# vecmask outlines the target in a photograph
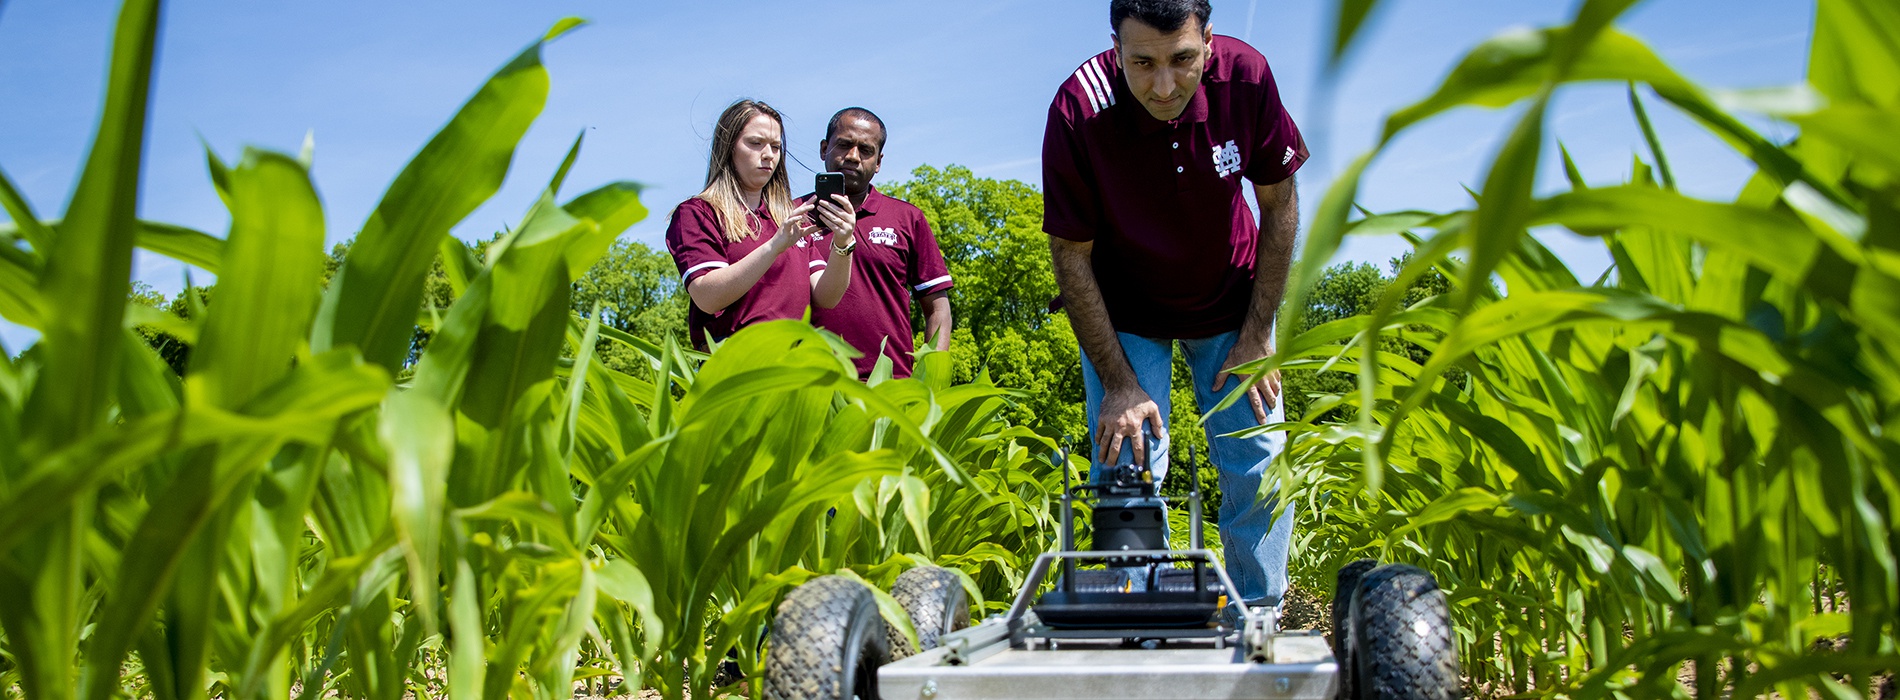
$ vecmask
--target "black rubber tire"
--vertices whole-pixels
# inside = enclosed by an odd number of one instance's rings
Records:
[[[897,578],[890,593],[909,615],[916,633],[918,646],[914,648],[900,630],[886,623],[887,639],[893,660],[905,658],[919,652],[936,648],[945,634],[969,627],[971,620],[969,600],[960,578],[951,570],[934,566],[921,566],[906,571]]]
[[[1350,671],[1353,657],[1349,621],[1350,606],[1355,592],[1363,575],[1378,565],[1375,559],[1360,559],[1344,565],[1337,574],[1336,585],[1330,608],[1331,635],[1330,640],[1334,658],[1339,668],[1346,671],[1339,674],[1337,698],[1341,700],[1356,700]]]
[[[1352,664],[1349,673],[1354,693],[1361,700],[1451,700],[1462,696],[1462,683],[1446,598],[1430,574],[1412,565],[1394,564],[1372,569],[1360,577],[1349,609]]]
[[[765,668],[764,697],[773,700],[874,700],[877,696],[877,668],[890,660],[884,627],[873,593],[859,581],[835,575],[816,578],[796,588],[779,606],[770,631]]]

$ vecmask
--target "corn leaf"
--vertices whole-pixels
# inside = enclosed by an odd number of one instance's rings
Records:
[[[347,344],[358,346],[369,361],[393,370],[401,366],[413,324],[413,310],[420,306],[423,280],[448,230],[499,189],[519,140],[545,104],[549,80],[540,60],[541,47],[579,23],[564,20],[498,71],[400,173],[360,233],[327,292],[312,340],[313,351]]]

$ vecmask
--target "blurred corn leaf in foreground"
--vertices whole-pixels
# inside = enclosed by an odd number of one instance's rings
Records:
[[[1581,1],[1572,26],[1505,33],[1474,49],[1432,96],[1388,119],[1385,140],[1452,106],[1528,105],[1494,161],[1474,210],[1355,215],[1360,176],[1380,151],[1367,153],[1333,185],[1317,215],[1296,278],[1312,280],[1346,235],[1404,235],[1416,250],[1374,313],[1327,322],[1299,335],[1297,298],[1283,321],[1282,353],[1266,366],[1325,368],[1357,376],[1355,392],[1314,398],[1315,411],[1286,425],[1291,445],[1273,469],[1316,516],[1295,575],[1323,590],[1339,564],[1367,555],[1414,562],[1431,570],[1450,593],[1467,672],[1478,692],[1577,697],[1873,696],[1899,665],[1900,541],[1900,363],[1900,168],[1891,137],[1900,113],[1900,7],[1873,0],[1819,0],[1807,87],[1747,94],[1713,93],[1690,83],[1611,21],[1629,2]],[[1571,188],[1541,197],[1530,186],[1547,149],[1543,105],[1568,82],[1629,82],[1633,116],[1649,141],[1626,184],[1590,186],[1562,152]],[[1757,170],[1734,202],[1704,201],[1679,194],[1637,85],[1735,147]],[[1579,280],[1528,230],[1554,226],[1602,241],[1614,266],[1599,280]],[[1802,128],[1791,143],[1773,143],[1721,104],[1787,120]],[[1453,292],[1405,307],[1400,298],[1410,282],[1435,271],[1456,283]],[[1431,351],[1424,363],[1380,349],[1393,336]],[[1354,415],[1343,423],[1319,418],[1338,406]]]

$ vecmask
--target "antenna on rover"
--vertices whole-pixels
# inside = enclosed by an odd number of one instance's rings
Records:
[[[1190,477],[1190,484],[1188,497],[1189,505],[1189,547],[1192,551],[1205,549],[1203,526],[1203,506],[1198,466],[1196,460],[1196,453],[1193,445],[1189,445],[1188,452],[1187,467]],[[1196,590],[1205,590],[1205,564],[1201,559],[1195,559],[1193,565]],[[1235,594],[1229,590],[1228,595]]]
[[[1062,471],[1064,478],[1063,489],[1060,501],[1061,536],[1060,549],[1065,552],[1075,550],[1073,495],[1071,488],[1071,471],[1068,459],[1068,447],[1065,441],[1059,451],[1058,468]],[[1073,559],[1064,559],[1062,582],[1064,590],[1070,593],[1074,593],[1075,565]]]

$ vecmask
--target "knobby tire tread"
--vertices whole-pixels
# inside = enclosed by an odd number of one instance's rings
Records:
[[[1344,670],[1339,676],[1337,697],[1341,700],[1355,700],[1351,669],[1352,663],[1351,623],[1349,616],[1353,597],[1364,574],[1378,566],[1377,560],[1367,558],[1354,561],[1342,566],[1337,575],[1336,585],[1330,608],[1331,633],[1330,640],[1334,658],[1339,668]]]
[[[937,647],[945,634],[969,627],[970,615],[968,598],[959,577],[948,569],[932,566],[924,566],[911,569],[899,575],[890,593],[909,615],[917,635],[918,646],[914,647],[897,627],[886,624],[886,633],[893,660],[901,659]]]
[[[1360,578],[1351,607],[1353,658],[1350,675],[1358,698],[1389,700],[1451,700],[1462,696],[1462,685],[1446,597],[1430,574],[1410,565],[1394,564],[1370,570]]]
[[[859,581],[839,576],[822,576],[797,587],[780,605],[772,624],[766,662],[764,697],[773,700],[851,700],[858,666],[869,660],[871,673],[889,657],[873,593]]]

